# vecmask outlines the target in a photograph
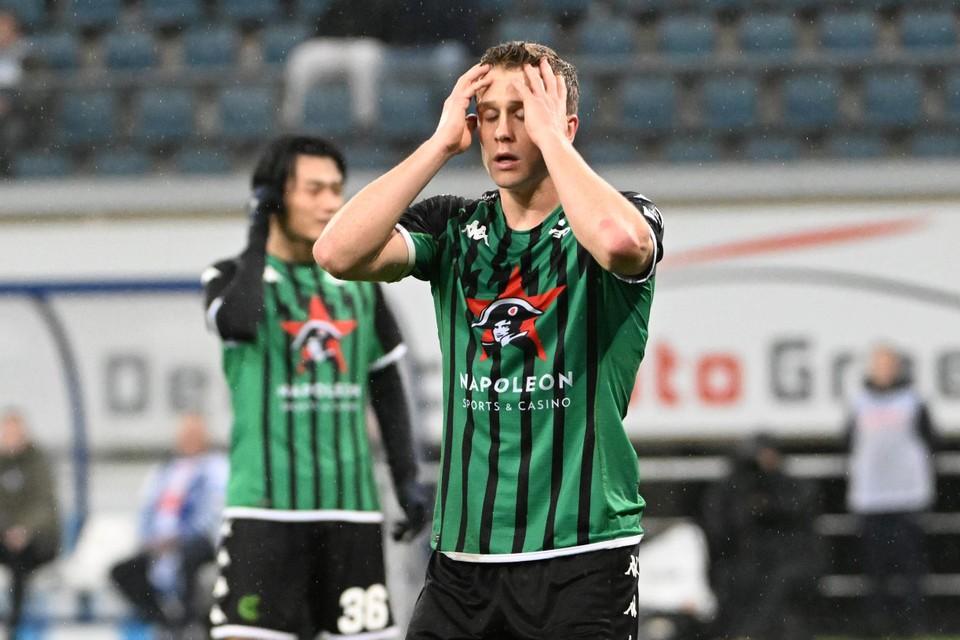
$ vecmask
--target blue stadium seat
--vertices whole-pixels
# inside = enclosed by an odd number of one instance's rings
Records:
[[[145,90],[137,97],[135,105],[135,116],[134,135],[137,140],[149,145],[163,145],[180,142],[189,138],[194,132],[195,101],[192,93],[184,89],[163,89],[155,88]]]
[[[917,125],[922,119],[923,86],[920,77],[914,72],[901,72],[884,70],[870,72],[864,75],[864,93],[863,97],[864,121],[869,125],[888,127],[907,127]]]
[[[158,47],[157,42],[152,33],[141,31],[127,32],[129,31],[113,30],[104,37],[105,59],[107,68],[114,71],[142,71],[156,66],[158,55]]]
[[[229,172],[231,168],[230,156],[222,150],[209,147],[192,147],[182,149],[174,155],[174,164],[178,172],[183,174],[198,175],[221,174]]]
[[[960,124],[960,68],[951,72],[946,76],[944,84],[945,102],[945,117],[948,122],[955,124]]]
[[[588,18],[581,22],[576,33],[577,47],[578,53],[585,54],[615,56],[623,56],[632,54],[636,48],[636,37],[631,20],[604,18]]]
[[[68,32],[37,34],[28,40],[28,57],[37,62],[43,67],[59,71],[75,69],[78,65],[79,59],[79,41],[75,34]]]
[[[66,22],[80,29],[98,29],[114,25],[118,20],[122,11],[122,0],[70,0],[65,12]]]
[[[757,82],[751,77],[714,77],[706,80],[703,86],[703,110],[704,124],[712,131],[722,130],[727,131],[741,130],[753,126],[757,120],[757,109],[758,89]]]
[[[59,106],[59,138],[70,146],[87,146],[106,142],[114,136],[119,118],[116,97],[111,91],[84,91],[69,91],[62,95]]]
[[[347,165],[352,169],[382,169],[395,166],[403,157],[388,146],[381,144],[362,144],[351,145],[345,150]],[[469,155],[465,153],[454,157],[456,159]],[[476,164],[476,159],[470,156],[469,160]]]
[[[183,41],[185,65],[198,69],[209,69],[227,67],[236,64],[240,45],[240,37],[236,30],[228,25],[221,26],[200,26],[192,28],[184,35]]]
[[[602,140],[587,143],[582,147],[582,152],[590,164],[608,165],[637,163],[644,155],[637,145],[622,141],[614,140]]]
[[[785,57],[793,54],[797,48],[798,38],[798,32],[796,22],[790,14],[758,14],[744,17],[739,28],[739,41],[741,50],[746,54],[756,56]]]
[[[900,22],[900,36],[902,45],[909,50],[923,51],[952,49],[957,46],[958,38],[956,19],[952,11],[946,10],[907,10],[902,16]]]
[[[273,90],[269,88],[249,86],[225,89],[219,99],[220,133],[227,141],[245,143],[261,140],[275,128],[276,112],[276,102]]]
[[[201,0],[142,0],[144,17],[148,24],[161,28],[176,27],[194,24],[202,18],[202,11]]]
[[[799,130],[821,129],[835,125],[839,120],[840,80],[835,74],[810,72],[787,77],[783,85],[783,121],[786,126]]]
[[[556,15],[578,15],[584,13],[590,6],[592,0],[541,0],[541,6],[550,13]]]
[[[579,92],[579,97],[578,112],[581,117],[581,129],[585,123],[583,121],[584,117],[589,122],[599,118],[598,112],[600,101],[600,91],[595,80],[591,78],[581,76],[578,78]]]
[[[440,105],[431,86],[427,84],[410,81],[401,82],[388,80],[381,89],[382,95],[390,97],[380,103],[379,130],[388,137],[402,139],[418,139],[426,137],[435,129]]]
[[[751,8],[754,3],[752,0],[698,0],[697,4],[708,10],[715,11],[736,11],[745,10]]]
[[[12,12],[20,23],[30,28],[35,28],[47,21],[47,12],[45,0],[0,0],[0,10],[7,10]]]
[[[285,63],[290,52],[299,44],[311,38],[311,32],[305,25],[292,23],[272,24],[265,28],[261,37],[262,55],[264,62],[268,64],[281,64]]]
[[[296,7],[298,17],[308,20],[315,20],[323,16],[330,7],[333,0],[297,0]]]
[[[134,149],[110,149],[96,154],[93,159],[93,170],[97,175],[116,176],[132,176],[143,175],[150,172],[152,168],[151,158],[144,152]]]
[[[225,18],[244,23],[269,23],[280,17],[280,5],[279,0],[219,0],[219,13]]]
[[[45,150],[41,151],[21,152],[14,156],[12,170],[15,177],[21,179],[48,178],[59,178],[68,175],[72,170],[72,164],[69,158],[62,153],[52,150]]]
[[[910,140],[910,152],[912,156],[920,158],[953,157],[960,157],[960,135],[954,132],[923,132],[914,135]]]
[[[631,15],[638,15],[646,13],[664,11],[668,9],[674,4],[676,0],[613,0],[613,9],[620,14]]]
[[[620,97],[621,111],[621,123],[625,128],[642,131],[663,132],[675,126],[678,100],[675,79],[659,77],[657,78],[636,78],[625,81],[621,87]]]
[[[722,152],[716,142],[710,138],[694,137],[696,138],[683,138],[671,139],[664,148],[664,156],[667,161],[673,163],[693,163],[700,164],[709,163],[721,159]]]
[[[717,42],[717,30],[716,21],[707,16],[697,15],[674,15],[665,17],[658,25],[659,48],[661,52],[669,56],[677,57],[694,56],[703,56],[711,53],[715,50]]]
[[[833,53],[865,54],[870,52],[875,48],[878,38],[878,27],[876,15],[871,11],[859,11],[855,12],[841,12],[824,14],[820,20],[820,45]]]
[[[868,159],[882,157],[888,153],[888,144],[882,136],[875,134],[842,133],[831,137],[828,141],[826,149],[829,155],[833,157],[852,159]]]
[[[795,138],[783,136],[775,136],[760,135],[752,137],[747,141],[743,153],[745,159],[754,162],[783,162],[796,160],[801,154],[801,146]]]
[[[559,36],[559,32],[557,26],[549,16],[523,16],[521,17],[505,17],[499,21],[497,28],[496,41],[501,42],[520,40],[538,42],[556,48]]]
[[[319,135],[333,137],[345,136],[354,129],[351,96],[348,87],[342,84],[324,84],[313,87],[306,96],[303,109],[303,125],[306,130]]]

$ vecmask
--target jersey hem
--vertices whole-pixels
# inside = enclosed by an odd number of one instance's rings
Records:
[[[505,563],[533,561],[560,557],[601,550],[613,549],[638,544],[644,535],[640,534],[632,536],[565,548],[530,552],[497,554],[477,554],[460,552],[438,551],[452,560],[477,563]]]
[[[321,634],[321,637],[333,640],[386,640],[400,637],[400,629],[396,626],[392,626],[379,631],[363,632],[355,634],[339,634],[329,633]]]
[[[405,227],[398,223],[394,227],[400,234],[404,240],[408,250],[408,262],[406,268],[398,280],[406,277],[411,274],[414,269],[416,262],[416,248],[410,233]]]
[[[211,637],[218,640],[225,638],[248,638],[260,640],[296,640],[296,634],[278,631],[257,627],[241,625],[224,625],[217,627],[213,627],[210,632]]]
[[[358,523],[381,523],[385,520],[383,514],[378,511],[326,510],[290,510],[270,509],[251,507],[228,507],[223,510],[223,518],[262,520],[284,522],[312,522],[335,521]]]

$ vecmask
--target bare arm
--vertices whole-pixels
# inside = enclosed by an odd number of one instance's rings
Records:
[[[450,96],[446,99],[438,126],[434,134],[412,154],[390,171],[368,185],[347,202],[330,222],[314,246],[314,257],[320,266],[336,277],[357,280],[396,280],[408,269],[408,247],[394,229],[402,213],[449,159],[470,147],[477,118],[466,114],[470,101],[477,91],[490,83],[484,78],[489,67],[477,64],[459,78]]]
[[[524,66],[526,83],[518,83],[517,88],[524,100],[524,124],[531,138],[541,151],[572,230],[577,239],[603,268],[614,273],[627,276],[648,272],[655,255],[655,241],[650,227],[631,202],[590,168],[573,146],[572,141],[577,125],[576,116],[566,115],[567,90],[563,79],[556,76],[544,58],[538,68],[531,65]]]

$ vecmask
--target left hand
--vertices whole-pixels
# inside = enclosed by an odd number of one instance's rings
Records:
[[[397,488],[397,494],[398,500],[405,514],[405,519],[395,523],[392,532],[393,539],[399,541],[410,542],[420,533],[430,521],[432,502],[431,493],[426,486],[416,480],[412,480]]]
[[[568,119],[566,104],[567,100],[567,88],[563,78],[555,75],[546,58],[542,58],[538,66],[528,64],[523,66],[524,81],[515,81],[514,85],[523,100],[524,124],[529,137],[539,147],[555,138],[567,139]]]

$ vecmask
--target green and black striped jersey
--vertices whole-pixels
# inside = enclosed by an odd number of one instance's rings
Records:
[[[663,254],[661,217],[653,203],[634,193],[624,193],[648,223],[655,239],[656,257],[649,273],[633,278],[620,277],[601,268],[575,238],[560,206],[535,229],[517,232],[507,227],[497,191],[473,201],[444,195],[417,203],[404,213],[398,226],[410,249],[412,275],[431,283],[443,359],[445,419],[433,537],[434,547],[456,559],[496,561],[535,559],[636,542],[641,533],[640,519],[645,504],[638,493],[638,462],[622,424],[647,339],[656,263]]]
[[[267,255],[262,279],[263,305],[254,340],[223,340],[222,362],[231,396],[233,413],[227,507],[235,516],[258,509],[297,511],[290,519],[352,519],[347,512],[378,512],[380,508],[365,424],[368,374],[398,360],[404,350],[398,329],[376,284],[338,281],[315,265],[289,264]],[[223,261],[209,268],[204,278],[211,315],[218,313],[218,297],[229,284],[237,268],[235,261]],[[271,518],[259,512],[255,517]]]

